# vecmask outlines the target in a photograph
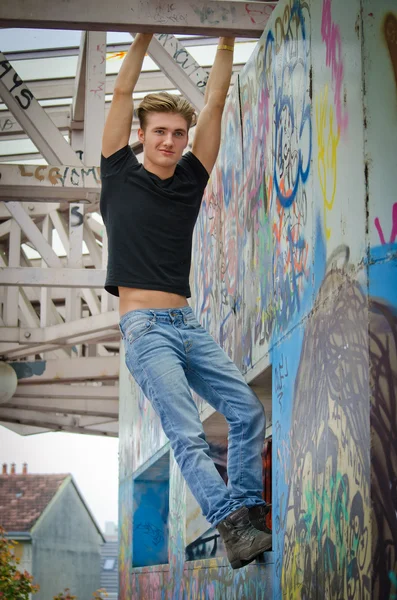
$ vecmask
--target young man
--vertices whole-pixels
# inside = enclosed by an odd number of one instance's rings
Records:
[[[101,168],[102,181],[101,210],[108,234],[109,255],[106,290],[120,298],[120,330],[125,345],[126,365],[158,414],[183,475],[209,523],[216,525],[224,541],[232,568],[240,568],[271,547],[271,533],[265,526],[265,516],[269,509],[262,499],[262,469],[261,452],[264,440],[265,418],[263,407],[234,364],[199,323],[188,305],[192,236],[204,191],[219,150],[222,114],[232,72],[234,38],[221,38],[217,53],[206,88],[205,105],[198,119],[192,151],[182,155],[188,143],[188,131],[194,120],[194,110],[184,98],[164,93],[147,95],[138,108],[140,127],[138,134],[144,148],[143,165],[139,163],[128,144],[133,114],[132,96],[152,34],[138,34],[124,60],[115,83],[114,94],[103,137]],[[228,486],[224,483],[211,458],[191,388],[225,416],[229,426],[228,465]]]

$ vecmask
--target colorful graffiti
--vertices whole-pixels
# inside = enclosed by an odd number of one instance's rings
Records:
[[[316,100],[316,120],[317,132],[318,154],[318,173],[324,204],[324,221],[326,238],[329,239],[331,235],[331,230],[327,225],[327,212],[333,210],[335,200],[337,184],[337,170],[338,160],[337,153],[340,137],[340,129],[335,122],[334,117],[334,106],[328,102],[328,86],[325,85],[323,95]]]
[[[342,89],[344,85],[344,58],[340,28],[332,19],[332,0],[323,0],[321,27],[321,34],[326,50],[326,65],[331,69],[331,79],[329,84],[333,90],[333,102],[328,99],[329,91],[329,85],[325,84],[316,101],[316,117],[318,152],[318,176],[324,203],[324,224],[326,239],[331,238],[331,229],[327,224],[328,213],[333,210],[337,191],[338,149],[341,135],[346,132],[349,122],[346,104],[346,92],[342,98]]]
[[[367,298],[360,286],[343,271],[335,268],[326,274],[313,308],[312,316],[305,329],[299,367],[295,381],[290,436],[290,453],[289,486],[285,519],[284,550],[282,570],[282,588],[287,597],[363,599],[371,599],[370,578],[371,559],[370,540],[370,461],[368,408],[369,404],[368,327]]]
[[[124,600],[131,598],[131,573],[130,573],[132,562],[132,514],[133,510],[132,489],[133,484],[130,477],[120,483],[119,492],[119,521],[120,525],[119,544],[119,597]]]
[[[334,103],[336,111],[336,122],[338,131],[343,132],[348,128],[348,115],[346,109],[343,105],[342,90],[342,86],[344,82],[344,68],[341,35],[339,25],[332,21],[331,8],[332,0],[323,0],[323,6],[321,28],[321,32],[322,38],[326,46],[326,65],[331,68],[332,74],[332,79],[334,86]]]
[[[267,359],[273,364],[273,439],[266,460],[273,465],[272,482],[266,481],[266,493],[272,492],[273,553],[264,565],[255,564],[233,574],[224,559],[217,535],[189,513],[182,481],[174,464],[170,483],[169,564],[133,570],[132,597],[158,600],[297,599],[365,600],[397,598],[397,294],[397,206],[393,180],[385,174],[397,170],[396,155],[372,141],[376,111],[368,94],[368,77],[378,58],[368,41],[373,35],[373,48],[382,47],[383,66],[392,63],[387,76],[395,78],[395,16],[386,8],[358,18],[360,2],[281,0],[251,58],[238,77],[224,113],[221,152],[207,188],[194,237],[192,281],[193,301],[198,318],[245,373]],[[142,399],[137,399],[139,441],[133,446],[140,463],[161,446],[157,426]],[[396,126],[395,111],[388,121],[388,130]],[[358,76],[352,70],[357,63],[362,70]],[[195,527],[201,532],[188,538]]]
[[[243,270],[242,251],[244,222],[242,184],[242,174],[241,129],[239,99],[236,89],[231,97],[224,114],[223,127],[226,143],[222,145],[218,161],[211,176],[211,180],[203,200],[203,205],[197,226],[193,252],[215,268],[221,276],[215,280],[210,269],[203,268],[203,264],[195,265],[194,290],[195,302],[201,321],[210,332],[219,339],[226,352],[234,359],[236,363],[241,365],[242,357],[240,342],[242,330],[241,311],[243,300]]]
[[[310,17],[308,3],[295,1],[284,8],[267,34],[263,36],[250,62],[241,74],[225,112],[223,130],[225,135],[220,154],[204,199],[194,242],[194,256],[200,256],[200,263],[193,266],[194,298],[198,317],[240,367],[246,372],[267,348],[275,333],[285,332],[301,308],[301,299],[310,278],[310,262],[308,236],[311,226],[309,219],[306,186],[310,172],[312,140],[308,30]],[[211,265],[220,276],[215,279],[207,264]]]
[[[392,208],[392,221],[390,237],[389,242],[390,244],[394,243],[397,239],[397,201]],[[380,222],[380,220],[377,216],[374,220],[374,223],[378,233],[381,245],[387,245],[384,232]]]
[[[393,507],[397,506],[397,414],[396,409],[397,387],[397,312],[389,303],[392,299],[368,298],[364,290],[344,269],[329,269],[320,289],[304,334],[297,376],[294,380],[293,405],[287,445],[280,443],[280,436],[275,432],[278,449],[277,463],[289,485],[286,503],[279,494],[276,520],[278,533],[283,532],[282,563],[276,562],[276,571],[281,577],[282,593],[291,598],[335,598],[352,599],[393,598],[394,575],[397,571],[397,516]],[[395,269],[392,263],[382,263],[370,266],[370,278],[378,267],[393,277]],[[348,257],[348,251],[340,248],[338,255]]]
[[[374,512],[373,527],[373,567],[372,598],[395,598],[397,593],[396,577],[397,571],[397,515],[395,509],[397,505],[397,355],[397,311],[383,301],[372,299],[370,303],[370,347],[370,388],[372,392],[371,421],[371,442],[372,486],[371,493]]]

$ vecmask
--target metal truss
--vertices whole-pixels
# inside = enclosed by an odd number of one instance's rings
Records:
[[[5,0],[0,7],[0,27],[16,27],[65,28],[65,24],[70,29],[88,29],[107,31],[153,31],[174,34],[235,35],[249,37],[259,37],[263,31],[276,2],[242,2],[225,0],[185,2],[185,0],[175,0],[171,3],[160,3],[156,0],[120,0],[117,5],[117,11],[111,3],[103,3],[99,6],[96,0],[86,0],[83,5],[77,0],[69,0],[66,4],[61,0],[41,0],[36,3],[34,11],[27,11],[25,0]]]
[[[189,52],[189,45],[214,44],[220,34],[235,34],[254,39],[261,34],[275,2],[244,3],[223,1],[188,4],[178,0],[159,16],[157,2],[121,1],[117,24],[112,5],[89,2],[77,6],[77,0],[70,0],[64,16],[64,2],[39,0],[33,15],[26,19],[23,0],[4,1],[0,8],[0,26],[96,29],[82,33],[80,48],[15,52],[8,56],[0,56],[0,142],[30,138],[37,150],[29,154],[7,153],[0,156],[0,359],[11,364],[19,377],[15,395],[0,406],[0,424],[24,435],[47,431],[66,431],[94,435],[118,436],[119,317],[117,299],[104,292],[107,248],[106,233],[98,215],[100,184],[99,162],[102,131],[113,91],[115,75],[106,75],[106,59],[110,52],[126,52],[127,45],[106,45],[106,30],[143,31],[149,29],[157,31],[148,53],[161,70],[143,72],[135,91],[134,104],[138,105],[143,93],[158,90],[179,90],[200,111],[209,70],[198,65]],[[23,82],[14,68],[20,59],[78,54],[76,78]],[[141,148],[135,141],[138,124],[134,117],[130,141],[138,154]],[[53,240],[56,235],[66,252],[60,256],[53,250]],[[204,38],[174,37],[174,32],[202,34]],[[41,106],[43,102],[63,100],[64,106]],[[128,22],[139,6],[139,25]],[[233,84],[242,65],[237,63],[234,67]],[[32,158],[37,159],[37,165],[22,162]],[[75,15],[74,23],[70,23],[70,13]],[[36,259],[28,249],[35,249]],[[215,16],[223,17],[217,24]]]

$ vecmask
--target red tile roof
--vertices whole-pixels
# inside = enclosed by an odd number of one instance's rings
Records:
[[[0,474],[0,525],[4,528],[6,532],[14,531],[23,532],[29,532],[33,526],[37,521],[64,481],[70,475],[64,474]]]

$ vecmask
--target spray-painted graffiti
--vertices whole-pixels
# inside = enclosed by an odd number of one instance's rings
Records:
[[[200,257],[200,263],[194,266],[194,294],[198,317],[240,367],[246,371],[275,333],[286,330],[292,318],[301,308],[301,298],[310,275],[309,248],[306,232],[312,226],[308,219],[306,185],[309,173],[312,148],[310,105],[310,76],[307,32],[309,13],[307,3],[292,2],[276,20],[274,26],[261,40],[253,58],[239,77],[239,97],[234,89],[226,108],[223,125],[224,141],[204,199],[195,237],[194,254]],[[220,275],[219,279],[213,277],[214,270]]]
[[[384,302],[372,298],[370,305],[369,331],[370,335],[369,355],[370,361],[370,387],[372,391],[371,414],[371,440],[372,488],[371,493],[374,512],[373,525],[373,565],[372,598],[394,598],[397,593],[397,516],[396,512],[397,500],[397,335],[397,311]]]
[[[389,243],[394,243],[397,239],[397,203],[394,203],[392,210],[392,217],[391,232],[390,236]],[[387,243],[385,237],[383,229],[380,223],[380,220],[377,216],[374,220],[374,223],[379,235],[381,245],[385,245]]]
[[[0,81],[8,74],[12,75],[12,81],[9,83],[8,90],[13,97],[14,97],[21,109],[26,110],[29,108],[33,99],[33,95],[16,73],[8,61],[7,61],[2,53],[0,53]],[[6,81],[10,81],[8,77]]]
[[[343,106],[342,92],[342,88],[344,76],[344,68],[342,52],[342,47],[340,30],[339,26],[332,21],[331,8],[332,0],[324,0],[323,5],[321,28],[322,38],[326,46],[326,65],[332,69],[332,78],[334,85],[334,103],[336,111],[336,118],[337,128],[339,132],[343,132],[348,127],[348,116]]]
[[[220,151],[220,157],[211,177],[211,181],[206,192],[196,230],[194,250],[200,258],[200,264],[195,265],[194,284],[194,294],[200,320],[212,334],[219,338],[224,348],[237,364],[242,363],[242,349],[238,341],[241,336],[241,308],[243,300],[243,239],[242,232],[244,228],[244,196],[241,192],[242,185],[241,166],[242,157],[241,146],[241,128],[238,89],[235,89],[225,110],[223,125],[226,137]],[[217,280],[213,279],[211,271],[206,267],[209,263],[221,274]]]
[[[368,272],[369,280],[369,349],[371,404],[370,420],[371,426],[371,495],[373,509],[372,518],[372,566],[373,570],[372,587],[372,598],[394,598],[397,593],[396,579],[397,569],[397,514],[395,508],[397,504],[397,325],[397,263],[396,259],[397,243],[382,245],[371,248],[371,259]]]
[[[258,6],[254,3],[245,3],[245,9],[251,20],[255,24],[259,24],[264,26],[267,22],[273,11],[273,7],[264,5],[262,6]]]
[[[169,506],[169,493],[168,472],[162,474],[163,481],[157,481],[155,477],[147,473],[144,481],[135,480],[133,486],[134,509],[133,520],[133,547],[132,566],[137,567],[163,564],[168,562],[168,532],[167,521]],[[167,472],[170,464],[166,462]]]
[[[98,82],[95,88],[90,88],[90,90],[89,90],[93,95],[95,97],[99,99],[102,99],[105,91],[105,82],[101,81],[103,82]]]
[[[274,388],[276,392],[277,398],[280,408],[280,413],[282,410],[282,400],[284,392],[284,387],[283,380],[288,377],[288,359],[281,354],[280,361],[279,359],[278,364],[274,365],[274,378],[275,376]]]
[[[80,206],[71,206],[70,209],[70,226],[74,228],[79,227],[83,224],[84,220],[84,215],[80,212],[81,208]]]
[[[226,6],[217,5],[211,6],[202,5],[204,6],[194,6],[193,9],[196,15],[199,17],[202,24],[206,24],[217,25],[221,23],[235,22],[236,16],[236,9],[230,4]]]
[[[302,2],[290,2],[285,8],[283,14],[275,19],[274,25],[267,34],[264,52],[264,69],[262,79],[265,89],[265,101],[270,114],[266,118],[267,155],[265,176],[273,238],[273,253],[272,260],[273,282],[272,297],[266,308],[274,306],[271,332],[273,336],[286,330],[294,316],[300,313],[302,295],[310,277],[308,231],[311,225],[307,219],[308,211],[306,185],[309,177],[312,149],[311,94],[311,74],[310,70],[308,29],[310,24],[309,4]]]
[[[61,186],[70,185],[76,187],[82,187],[92,185],[96,187],[100,186],[100,171],[99,167],[89,167],[85,168],[75,167],[49,167],[42,165],[34,167],[23,165],[18,165],[20,176],[28,178],[32,177],[38,181],[49,181],[54,186],[60,185]]]
[[[186,506],[183,484],[174,464],[170,483],[169,566],[133,574],[132,598],[232,600],[242,598],[366,600],[397,597],[397,410],[397,311],[396,280],[397,202],[380,175],[374,178],[378,186],[382,180],[382,203],[372,196],[365,207],[361,146],[351,161],[359,193],[345,183],[343,160],[356,142],[355,114],[348,115],[346,98],[363,98],[348,78],[344,58],[347,48],[359,59],[362,42],[354,26],[359,2],[355,3],[345,25],[346,8],[326,0],[316,6],[303,1],[280,1],[249,63],[240,74],[224,112],[222,149],[206,192],[194,239],[193,256],[194,303],[200,320],[244,371],[270,356],[273,376],[273,478],[265,493],[272,489],[274,566],[232,573],[220,552],[219,539]],[[133,448],[140,461],[152,455],[151,444],[158,449],[157,424],[142,405],[139,426],[145,433]],[[378,39],[384,33],[394,69],[394,18],[378,16]],[[353,235],[349,250],[335,223],[346,224]],[[379,239],[381,246],[361,252],[363,239]],[[186,525],[201,532],[189,538],[186,563]],[[377,155],[372,153],[367,185],[375,172]],[[367,210],[367,231],[356,215]],[[374,270],[380,273],[381,287],[374,286]],[[308,32],[317,29],[315,48]],[[369,137],[372,112],[367,108]],[[314,137],[318,156],[311,151]]]
[[[134,433],[132,442],[133,446],[134,462],[134,468],[137,469],[166,443],[166,437],[162,430],[160,421],[151,404],[145,397],[141,390],[137,388],[137,404],[134,408]]]
[[[329,87],[327,83],[320,92],[316,101],[316,116],[318,155],[317,161],[319,181],[324,203],[324,225],[326,240],[331,238],[331,229],[327,224],[328,213],[333,210],[337,191],[338,149],[341,136],[348,128],[348,115],[346,105],[346,92],[344,95],[342,88],[344,84],[344,62],[340,28],[332,19],[332,0],[324,0],[323,4],[321,24],[321,34],[326,50],[326,64],[331,70],[330,88],[334,90],[333,101],[329,100]]]
[[[316,119],[317,131],[318,153],[318,173],[324,204],[324,213],[325,235],[328,240],[331,235],[331,230],[327,225],[327,212],[333,209],[335,200],[337,183],[337,152],[340,136],[340,129],[334,119],[334,109],[332,104],[329,104],[328,97],[328,86],[325,86],[323,93],[316,101]]]
[[[265,51],[265,63],[267,72],[272,74],[274,101],[274,118],[273,147],[275,154],[273,165],[273,182],[278,200],[283,208],[289,208],[296,198],[301,184],[306,182],[309,174],[312,145],[309,82],[310,77],[308,27],[309,6],[304,2],[294,2],[285,8],[284,15],[276,19],[274,29],[270,30],[267,36]]]
[[[265,314],[272,305],[272,267],[271,263],[272,245],[272,235],[269,216],[268,191],[266,187],[265,172],[268,157],[265,148],[270,141],[269,132],[269,116],[268,95],[263,83],[263,55],[264,47],[262,42],[255,58],[245,69],[240,79],[240,94],[243,129],[243,192],[245,196],[244,226],[242,232],[244,245],[243,250],[244,272],[244,316],[242,342],[244,370],[254,362],[254,347],[263,346],[270,336],[273,319]]]
[[[8,118],[0,118],[0,132],[2,133],[9,132],[17,125],[16,121],[14,121],[11,119],[7,117]]]
[[[119,490],[119,521],[120,525],[119,546],[119,596],[124,600],[131,598],[131,576],[130,572],[132,563],[132,513],[133,509],[132,502],[132,480],[129,478],[121,482]]]
[[[290,460],[288,497],[285,512],[281,517],[285,524],[284,547],[281,576],[283,593],[288,597],[321,598],[371,599],[370,580],[370,462],[368,410],[369,382],[366,297],[361,288],[342,271],[334,269],[325,276],[304,335],[298,373],[296,378],[290,435]]]
[[[183,70],[195,84],[200,89],[205,88],[208,78],[208,72],[200,66],[183,46],[179,42],[175,36],[168,34],[157,34],[155,37],[161,45],[172,57],[176,64],[180,66]]]

